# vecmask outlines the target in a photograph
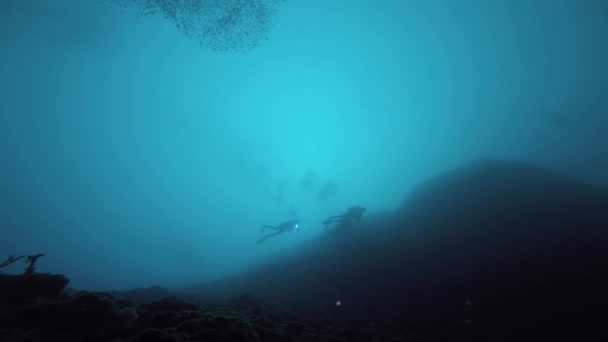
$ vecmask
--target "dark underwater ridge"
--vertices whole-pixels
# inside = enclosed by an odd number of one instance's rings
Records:
[[[417,186],[394,211],[379,213],[369,212],[358,225],[349,229],[329,232],[317,240],[308,241],[249,270],[226,278],[171,291],[158,287],[109,292],[88,292],[69,288],[69,275],[38,274],[34,268],[36,262],[44,263],[44,255],[26,260],[32,267],[24,275],[0,275],[0,341],[364,341],[507,341],[606,340],[608,318],[608,190],[535,165],[491,158],[485,159],[445,172]]]

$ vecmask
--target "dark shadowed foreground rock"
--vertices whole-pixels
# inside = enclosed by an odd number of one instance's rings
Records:
[[[111,293],[103,292],[94,293],[81,291],[68,294],[37,297],[32,294],[18,304],[3,303],[0,307],[0,341],[7,341],[182,341],[246,341],[257,342],[266,341],[275,342],[310,341],[389,341],[394,340],[435,341],[439,337],[448,335],[458,339],[475,337],[474,333],[461,328],[438,325],[423,327],[400,326],[398,321],[378,321],[371,325],[371,321],[364,317],[344,314],[331,309],[301,310],[274,307],[265,304],[259,299],[246,295],[229,299],[199,300],[196,305],[173,296],[142,305],[122,306],[118,303],[135,303],[129,298],[115,299]],[[3,282],[16,276],[1,277]],[[43,277],[54,277],[47,275],[39,275]]]
[[[355,231],[331,236],[285,256],[282,262],[263,267],[249,273],[201,286],[199,291],[226,295],[246,291],[265,298],[271,302],[305,306],[330,306],[345,311],[384,316],[391,314],[409,322],[459,322],[503,338],[519,339],[533,336],[551,338],[606,334],[601,328],[608,320],[608,297],[605,293],[608,281],[608,191],[540,167],[488,158],[464,167],[447,172],[418,186],[395,212],[368,216],[366,222]]]
[[[38,298],[58,298],[62,293],[69,281],[64,275],[55,275],[36,273],[31,274],[13,275],[0,274],[0,304],[10,304],[17,305]]]

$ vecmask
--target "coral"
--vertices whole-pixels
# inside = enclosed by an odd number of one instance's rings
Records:
[[[30,274],[34,273],[35,269],[35,264],[40,257],[44,256],[44,254],[37,254],[35,255],[31,255],[26,257],[26,263],[28,263],[28,266],[25,271],[26,274]]]
[[[2,268],[8,266],[17,261],[25,257],[26,256],[20,256],[16,257],[12,256],[8,256],[6,260],[1,264],[0,263],[0,268]]]
[[[8,256],[6,260],[0,264],[0,268],[2,268],[8,266],[21,259],[25,258],[25,263],[26,261],[27,266],[25,270],[25,274],[30,274],[34,273],[35,269],[35,265],[37,261],[40,257],[44,256],[44,254],[35,254],[37,255],[21,256],[16,257],[14,256]]]

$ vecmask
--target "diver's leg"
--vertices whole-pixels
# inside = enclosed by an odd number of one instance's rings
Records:
[[[326,219],[326,220],[322,222],[322,224],[326,224],[339,221],[344,215],[334,215],[336,216],[331,216]]]
[[[285,231],[280,231],[282,230],[278,231],[277,231],[271,234],[269,234],[265,237],[269,238],[267,237],[272,237],[280,234],[284,232]]]
[[[345,215],[333,215],[335,216],[330,216],[325,220],[327,221],[334,220],[342,217]]]
[[[333,216],[328,217],[326,220],[325,220],[320,223],[323,225],[324,225],[324,229],[327,229],[330,224],[331,224],[331,219],[332,221]]]
[[[342,221],[342,217],[341,215],[339,216],[334,216],[329,218],[324,222],[325,224],[325,230],[327,230],[330,225],[334,223],[337,223]]]
[[[259,244],[265,241],[267,238],[275,236],[280,234],[284,231],[277,231],[277,232],[270,234],[267,235],[263,237],[260,240],[259,239],[257,243]]]
[[[352,228],[356,223],[356,221],[349,217],[345,217],[344,219],[339,222],[335,230],[342,231]]]
[[[273,226],[268,225],[264,225],[262,228],[261,232],[263,232],[265,228],[270,228],[275,230],[278,228]]]

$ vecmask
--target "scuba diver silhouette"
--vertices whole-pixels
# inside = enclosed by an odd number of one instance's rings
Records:
[[[325,226],[323,230],[327,230],[332,224],[337,223],[344,227],[349,227],[351,224],[356,223],[361,221],[363,213],[366,212],[366,208],[359,206],[353,206],[348,208],[346,213],[341,215],[330,216],[325,220],[321,223]]]
[[[275,230],[275,232],[267,235],[263,237],[259,240],[258,239],[257,244],[260,244],[264,242],[267,238],[275,236],[283,233],[289,231],[289,232],[294,231],[299,231],[299,221],[300,220],[296,219],[295,220],[291,220],[283,223],[277,226],[264,225],[261,230],[262,234],[263,233],[265,228],[269,228]]]

